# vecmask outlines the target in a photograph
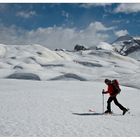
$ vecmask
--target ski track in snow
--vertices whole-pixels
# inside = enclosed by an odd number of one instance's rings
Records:
[[[119,115],[96,115],[93,113],[87,111],[92,107],[96,112],[94,113],[102,113],[102,98],[101,91],[105,84],[98,82],[87,82],[71,81],[67,82],[63,81],[44,81],[36,82],[38,81],[15,80],[0,80],[1,89],[0,92],[0,136],[140,136],[140,131],[139,127],[140,121],[140,113],[139,109],[140,103],[139,104],[140,97],[139,90],[137,89],[122,87],[122,91],[120,95],[118,95],[118,100],[124,105],[131,109],[131,114],[126,114],[125,116]],[[117,114],[123,113],[112,103],[112,107],[113,111]],[[84,115],[77,115],[72,113],[80,113],[86,114]],[[105,96],[105,101],[107,100],[108,96]],[[94,114],[92,115],[85,115],[89,113]]]

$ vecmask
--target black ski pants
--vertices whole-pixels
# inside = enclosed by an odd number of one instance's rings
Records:
[[[116,96],[111,97],[113,96],[109,97],[108,101],[107,102],[107,110],[110,111],[111,111],[111,102],[114,101],[114,102],[121,110],[125,110],[126,108],[121,105],[118,101],[116,97]]]

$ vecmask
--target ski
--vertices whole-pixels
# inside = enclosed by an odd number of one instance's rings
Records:
[[[104,113],[98,113],[93,109],[89,109],[88,112],[91,112],[93,115],[96,114],[94,115],[98,114],[102,115],[106,115],[119,116],[123,116],[129,114],[130,114],[130,109],[128,108],[126,109],[129,110],[124,113],[126,114],[113,113],[115,112],[108,113],[102,112]]]

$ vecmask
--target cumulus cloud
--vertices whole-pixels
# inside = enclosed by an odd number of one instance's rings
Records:
[[[20,11],[18,12],[17,12],[16,16],[24,18],[26,18],[26,19],[36,15],[36,12],[34,11]]]
[[[16,26],[6,27],[2,26],[4,25],[0,25],[0,32],[1,30],[0,39],[0,43],[9,44],[40,44],[45,46],[51,49],[60,48],[69,49],[73,49],[74,45],[79,44],[85,45],[88,46],[92,46],[97,45],[100,41],[104,41],[108,40],[109,36],[108,32],[114,28],[110,27],[107,27],[100,22],[92,22],[94,23],[90,23],[86,28],[79,30],[76,28],[70,28],[58,27],[54,26],[54,27],[43,28],[39,28],[35,30],[30,30],[32,31],[25,30],[18,28]]]
[[[123,4],[119,4],[114,10],[115,13],[129,13],[140,12],[140,3],[125,3]]]
[[[116,31],[114,32],[117,37],[124,36],[124,35],[128,35],[129,34],[127,30],[118,30],[120,31]]]

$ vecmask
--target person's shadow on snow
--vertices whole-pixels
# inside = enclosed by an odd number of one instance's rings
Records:
[[[103,113],[71,113],[74,115],[86,116],[91,115],[103,115]]]

